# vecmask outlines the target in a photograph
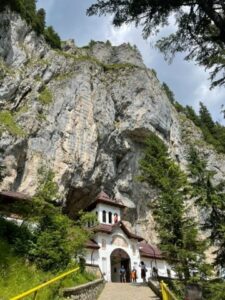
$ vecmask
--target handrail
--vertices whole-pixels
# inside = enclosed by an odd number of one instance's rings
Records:
[[[36,295],[38,291],[39,290],[61,279],[79,270],[79,267],[73,269],[62,274],[44,283],[37,286],[36,287],[29,290],[21,294],[10,299],[11,300],[17,300],[22,299],[27,296],[32,294],[35,293],[34,295],[34,299],[36,299]]]
[[[178,300],[175,296],[169,289],[167,285],[162,281],[160,281],[160,285],[162,296],[162,300]]]

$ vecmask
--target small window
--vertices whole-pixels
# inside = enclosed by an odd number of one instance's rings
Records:
[[[108,214],[109,220],[110,225],[112,222],[112,212],[109,212]]]
[[[102,214],[102,219],[103,223],[106,223],[106,211],[103,211]]]
[[[114,223],[117,223],[118,221],[118,214],[116,213],[114,213]]]

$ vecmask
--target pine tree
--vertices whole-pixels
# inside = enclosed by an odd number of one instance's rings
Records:
[[[209,132],[213,134],[214,132],[214,125],[215,125],[210,113],[205,105],[201,102],[200,101],[200,106],[199,115],[200,121],[202,125],[203,126],[209,130]]]
[[[200,126],[200,121],[198,116],[195,111],[191,106],[187,105],[185,108],[185,113],[189,119],[193,121],[196,126]]]
[[[202,229],[207,231],[207,233],[210,232],[210,237],[211,244],[217,247],[215,264],[223,267],[225,264],[225,227],[224,223],[225,217],[225,195],[224,191],[225,185],[225,181],[221,181],[216,184],[214,178],[215,173],[207,169],[207,164],[205,160],[201,158],[199,154],[196,149],[192,147],[190,150],[188,159],[189,161],[189,171],[192,176],[193,180],[193,196],[195,200],[196,205],[204,212],[204,218],[202,226]]]
[[[155,218],[160,239],[160,247],[166,257],[174,267],[180,278],[185,278],[186,281],[190,280],[191,274],[193,270],[198,271],[198,276],[203,278],[208,270],[204,260],[204,251],[206,248],[206,243],[199,238],[197,226],[194,220],[187,217],[186,206],[186,198],[189,188],[186,175],[180,169],[178,165],[174,163],[167,153],[167,149],[163,142],[155,135],[152,134],[147,140],[144,158],[140,162],[141,175],[140,180],[147,182],[161,191],[160,195],[156,201],[152,203],[152,209]]]
[[[44,33],[45,25],[45,19],[46,15],[45,10],[41,8],[41,9],[38,10],[36,16],[36,22],[35,27],[36,31],[38,34],[42,34]]]
[[[173,92],[165,82],[163,82],[162,87],[171,103],[174,104],[176,102],[175,97]]]
[[[52,48],[56,48],[60,49],[61,47],[61,41],[59,36],[55,31],[52,26],[50,26],[46,28],[44,34],[46,40],[50,45]]]

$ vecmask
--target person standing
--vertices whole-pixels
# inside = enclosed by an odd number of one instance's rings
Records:
[[[126,271],[123,265],[122,265],[120,269],[120,282],[124,282],[125,284],[126,280]]]
[[[134,266],[131,272],[131,282],[135,282],[136,284],[137,276],[137,272]]]
[[[141,271],[141,277],[144,283],[145,281],[146,283],[146,274],[147,270],[145,265],[143,261],[141,261],[139,267],[140,265]]]

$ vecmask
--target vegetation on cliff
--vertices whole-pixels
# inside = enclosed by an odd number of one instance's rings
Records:
[[[176,21],[176,26],[174,32],[169,35],[158,40],[156,45],[168,60],[172,59],[176,53],[183,52],[186,54],[185,60],[194,60],[199,64],[211,70],[211,74],[212,86],[221,85],[225,84],[225,76],[224,72],[225,68],[224,52],[225,40],[225,8],[224,1],[199,0],[191,1],[169,0],[165,2],[161,0],[151,1],[142,1],[138,0],[126,1],[109,0],[103,1],[99,0],[87,10],[87,15],[103,15],[110,14],[114,15],[113,20],[114,26],[120,26],[123,24],[132,23],[143,26],[143,35],[146,39],[150,35],[158,32],[162,27],[167,26],[171,23],[171,15],[173,15]]]
[[[225,261],[225,228],[224,224],[225,216],[225,192],[224,194],[225,181],[223,180],[216,184],[214,179],[215,173],[207,169],[207,161],[199,156],[200,155],[195,148],[191,147],[188,158],[189,162],[189,170],[193,181],[192,184],[192,193],[191,197],[195,199],[195,203],[203,213],[202,228],[208,234],[211,245],[216,247],[214,254],[216,255],[215,264],[220,267],[223,268]]]
[[[40,8],[42,9],[37,10],[36,7],[36,0],[2,0],[0,4],[0,11],[3,11],[6,7],[10,7],[10,9],[19,13],[23,19],[25,19],[28,24],[31,25],[35,32],[39,35],[39,34],[43,34],[46,40],[52,48],[61,48],[61,41],[59,36],[55,31],[52,26],[46,27],[45,18],[46,14],[44,9]]]
[[[217,152],[225,153],[225,127],[218,122],[214,122],[210,113],[206,106],[201,102],[199,103],[200,107],[198,115],[192,107],[188,105],[184,107],[180,103],[176,101],[174,94],[167,84],[163,82],[162,87],[168,98],[178,112],[185,114],[188,119],[192,120],[195,125],[201,129],[204,139],[207,143],[213,145]]]

